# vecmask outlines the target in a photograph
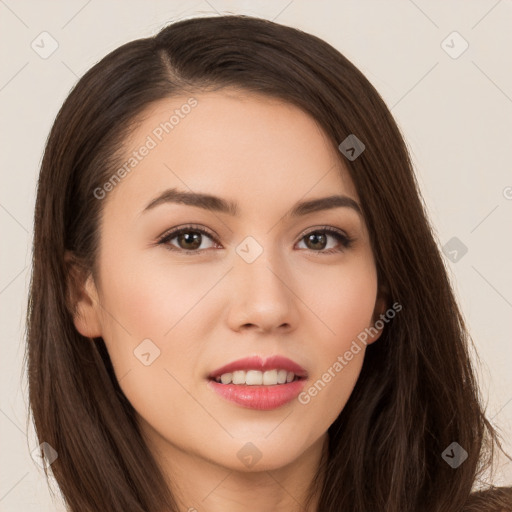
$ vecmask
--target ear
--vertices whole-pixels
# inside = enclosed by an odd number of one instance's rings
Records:
[[[71,252],[66,251],[65,258],[67,282],[67,301],[68,309],[72,315],[74,324],[77,331],[85,337],[91,338],[102,337],[100,314],[99,298],[96,286],[91,272],[87,272],[84,267]]]
[[[379,339],[382,333],[387,322],[383,321],[381,317],[386,311],[388,307],[389,297],[389,293],[387,287],[384,285],[380,285],[379,288],[372,317],[372,324],[369,330],[372,334],[368,337],[367,344],[371,344]]]

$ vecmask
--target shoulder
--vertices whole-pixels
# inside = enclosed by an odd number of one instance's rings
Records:
[[[471,494],[461,512],[512,512],[512,487],[494,487],[492,488],[478,491]]]

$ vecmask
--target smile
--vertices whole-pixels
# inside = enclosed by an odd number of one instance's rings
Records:
[[[272,410],[283,406],[289,403],[297,397],[304,387],[307,377],[306,370],[290,359],[280,356],[274,356],[266,358],[256,356],[235,361],[219,368],[208,375],[208,387],[223,399],[242,407],[259,410]]]
[[[224,373],[220,376],[216,377],[216,382],[224,384],[243,385],[255,386],[256,385],[273,386],[288,383],[300,378],[290,371],[283,369],[274,369],[263,372],[256,370],[240,370],[232,372]]]

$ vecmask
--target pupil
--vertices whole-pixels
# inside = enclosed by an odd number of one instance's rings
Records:
[[[319,249],[317,248],[323,249],[325,245],[325,235],[321,233],[311,233],[308,237],[308,241],[313,241],[313,248]],[[321,247],[315,246],[315,242],[317,244],[319,239],[321,239],[320,245]]]
[[[200,239],[201,235],[199,233],[195,233],[191,235],[190,233],[185,233],[180,235],[180,241],[184,240],[186,244],[193,244],[188,246],[190,247],[184,247],[187,249],[195,249],[199,247],[200,245]]]

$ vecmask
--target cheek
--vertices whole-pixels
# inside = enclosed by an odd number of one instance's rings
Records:
[[[362,367],[366,345],[367,329],[371,327],[377,292],[377,278],[372,259],[362,257],[351,265],[335,267],[330,275],[319,273],[315,276],[310,276],[310,282],[316,282],[315,292],[308,295],[315,306],[314,310],[319,320],[314,324],[317,329],[309,331],[309,335],[314,341],[315,351],[309,383],[299,397],[299,401],[313,418],[321,418],[322,428],[327,428],[336,419],[348,400],[357,381]]]
[[[364,357],[364,349],[361,349],[358,354],[352,355],[350,362],[345,359],[343,363],[338,359],[338,353],[331,354],[326,363],[318,372],[314,374],[297,398],[298,403],[297,407],[303,408],[301,414],[311,425],[313,436],[326,431],[336,419],[344,408],[351,395],[360,373]]]
[[[376,271],[371,255],[363,254],[350,259],[347,263],[323,268],[313,268],[303,274],[308,276],[307,280],[303,280],[301,296],[317,318],[318,331],[315,337],[322,345],[325,354],[333,354],[344,349],[359,333],[371,324],[377,293],[377,278]]]
[[[103,336],[118,379],[124,392],[139,412],[150,415],[149,404],[166,403],[166,407],[179,409],[187,398],[181,386],[198,380],[199,361],[204,351],[212,324],[219,316],[214,309],[217,305],[209,299],[208,294],[225,271],[206,265],[183,265],[169,264],[164,248],[148,252],[147,256],[133,251],[137,256],[131,258],[127,250],[124,256],[113,260],[114,248],[105,247],[101,279]],[[169,396],[174,397],[171,404]],[[116,264],[106,264],[112,261]],[[154,408],[159,411],[159,405]]]
[[[121,389],[139,415],[153,425],[162,424],[163,431],[175,429],[173,435],[179,437],[180,420],[174,420],[178,427],[174,427],[169,418],[180,418],[184,411],[190,412],[197,408],[186,391],[196,379],[197,359],[202,352],[202,342],[208,338],[202,333],[209,324],[201,299],[218,278],[217,273],[192,271],[183,267],[167,265],[150,258],[138,257],[137,262],[127,256],[117,259],[110,272],[104,270],[110,267],[104,265],[102,275],[104,339]]]
[[[197,310],[204,312],[201,303],[204,297],[219,279],[222,270],[217,268],[213,271],[206,265],[186,265],[169,264],[160,253],[159,258],[139,257],[136,261],[128,258],[117,261],[111,272],[106,273],[105,282],[102,287],[105,291],[105,302],[111,309],[112,315],[123,319],[127,329],[136,338],[153,337],[161,341],[173,331],[180,330],[182,321],[187,323],[189,317],[197,317]],[[196,318],[194,325],[199,325]],[[166,251],[162,248],[155,251]]]

